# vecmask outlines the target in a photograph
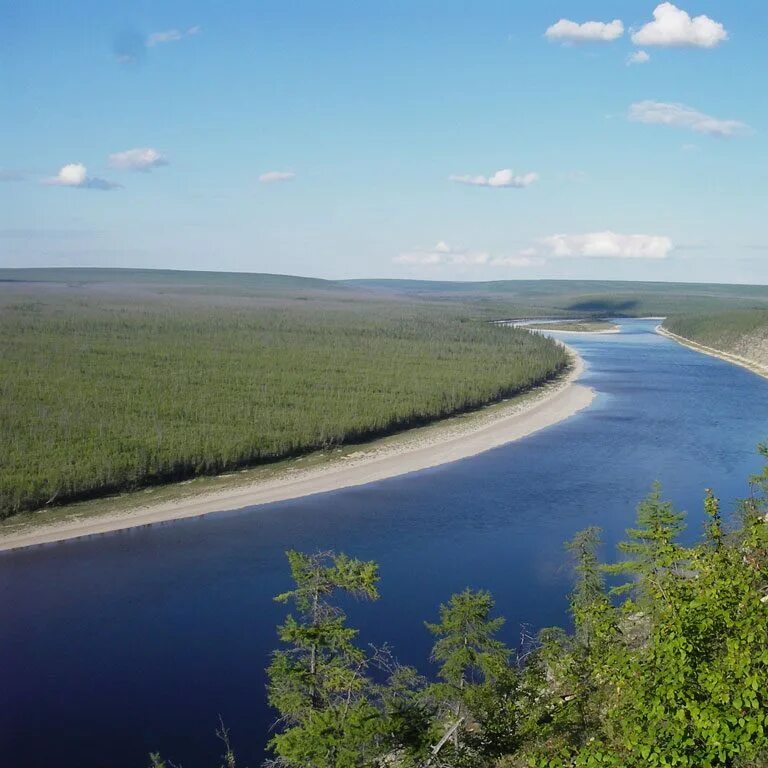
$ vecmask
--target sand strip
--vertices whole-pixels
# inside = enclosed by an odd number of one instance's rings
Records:
[[[8,550],[147,525],[160,522],[203,515],[225,510],[234,510],[362,485],[460,460],[522,438],[570,417],[590,404],[595,394],[592,389],[576,383],[584,368],[582,359],[572,349],[573,366],[568,375],[530,395],[490,407],[470,415],[450,418],[431,426],[407,431],[394,440],[374,441],[351,454],[310,469],[290,468],[267,480],[161,502],[149,507],[138,499],[136,507],[117,513],[109,513],[45,525],[35,525],[0,536],[0,550]]]
[[[620,328],[616,328],[594,331],[579,331],[559,329],[533,328],[529,328],[530,331],[543,333],[562,334],[587,336],[594,335],[616,334],[621,332]]]

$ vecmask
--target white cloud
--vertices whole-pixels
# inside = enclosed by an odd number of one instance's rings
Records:
[[[440,241],[431,248],[427,249],[416,249],[401,253],[392,260],[396,263],[414,266],[435,266],[448,265],[471,266],[512,267],[525,267],[542,264],[544,260],[538,257],[536,249],[532,248],[525,249],[515,256],[492,257],[486,252],[452,247],[444,241]]]
[[[85,181],[87,177],[87,170],[85,166],[78,163],[64,165],[59,171],[56,177],[53,177],[50,181],[51,184],[57,184],[63,186],[81,186]]]
[[[479,175],[450,175],[449,180],[457,183],[480,186],[503,188],[511,187],[516,188],[524,188],[534,183],[539,177],[537,173],[531,172],[519,175],[515,175],[511,169],[502,169],[489,176]]]
[[[642,64],[646,63],[650,60],[650,56],[645,50],[639,50],[632,53],[628,56],[626,61],[627,65]]]
[[[411,266],[433,267],[450,266],[504,268],[527,268],[546,264],[550,259],[578,258],[661,260],[667,259],[674,248],[674,244],[669,237],[657,235],[633,234],[621,234],[609,231],[580,234],[557,234],[539,239],[535,246],[524,248],[514,255],[492,256],[486,252],[453,247],[443,241],[437,242],[433,247],[425,249],[414,249],[404,252],[393,258],[393,263]]]
[[[258,179],[262,183],[271,183],[296,179],[296,173],[289,171],[271,171],[261,174]]]
[[[723,25],[704,15],[692,18],[688,13],[668,1],[657,6],[653,12],[654,20],[644,25],[632,35],[632,41],[638,45],[677,46],[690,46],[711,48],[728,39],[728,34]]]
[[[184,30],[173,29],[165,31],[152,33],[147,38],[145,43],[146,47],[153,47],[159,44],[177,41],[198,34],[202,29],[197,25]]]
[[[45,179],[42,182],[47,185],[100,190],[105,191],[117,189],[121,187],[120,185],[98,177],[89,177],[87,174],[87,169],[83,164],[77,163],[73,163],[62,166],[56,176]]]
[[[628,117],[631,121],[652,124],[659,124],[687,128],[699,133],[722,137],[729,137],[744,133],[749,130],[747,125],[737,120],[715,118],[683,104],[658,102],[648,100],[631,104]]]
[[[624,34],[624,25],[620,20],[616,19],[608,23],[595,21],[589,21],[581,24],[567,19],[561,19],[546,30],[545,35],[550,41],[557,41],[569,43],[574,42],[608,42],[616,40]]]
[[[444,264],[465,265],[483,265],[488,263],[490,258],[488,253],[451,247],[444,241],[440,241],[430,249],[416,249],[401,253],[393,259],[394,263],[412,265],[440,265]]]
[[[155,168],[169,164],[167,158],[156,149],[147,147],[148,148],[136,148],[110,154],[109,157],[109,165],[115,169],[148,172]]]
[[[558,234],[543,238],[541,242],[549,251],[552,257],[563,258],[570,257],[628,259],[646,259],[657,260],[666,259],[674,246],[670,238],[665,236],[636,234],[627,235],[615,233],[611,231],[604,231],[582,234]]]

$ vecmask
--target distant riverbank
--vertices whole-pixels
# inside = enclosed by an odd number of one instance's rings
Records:
[[[513,323],[514,326],[524,328],[528,330],[543,332],[554,332],[568,334],[611,334],[620,332],[619,326],[612,322],[605,320],[594,320],[575,319],[571,320],[556,320],[528,321]]]
[[[658,325],[655,330],[660,334],[696,351],[721,359],[747,369],[763,377],[768,378],[768,367],[742,356],[725,352],[696,342],[674,333],[663,327],[663,325]]]
[[[169,487],[156,503],[147,503],[146,490],[118,498],[57,509],[58,520],[41,524],[32,513],[6,523],[0,531],[0,550],[19,548],[147,525],[171,520],[198,516],[224,510],[238,509],[361,485],[463,459],[519,439],[568,418],[589,405],[594,397],[594,391],[576,382],[583,370],[583,361],[571,349],[572,366],[565,376],[533,391],[474,413],[450,418],[434,424],[323,457],[319,461],[303,460],[289,461],[265,474],[244,472]],[[111,501],[120,502],[120,509],[110,508]]]

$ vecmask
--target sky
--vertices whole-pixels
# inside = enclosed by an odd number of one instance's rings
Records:
[[[335,0],[327,3],[294,0],[142,1],[0,0],[0,267],[89,266],[270,272],[337,279],[372,277],[466,280],[559,278],[768,283],[768,4],[764,0],[598,1]]]

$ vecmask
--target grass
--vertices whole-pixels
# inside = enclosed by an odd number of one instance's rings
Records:
[[[280,286],[214,278],[213,283],[186,275],[178,281],[163,273],[155,284],[147,279],[128,284],[90,281],[6,282],[0,292],[0,517],[39,507],[271,462],[337,445],[354,443],[467,410],[525,391],[552,378],[567,366],[567,354],[554,342],[523,331],[485,323],[486,308],[370,297],[348,287],[296,284],[282,278]]]

